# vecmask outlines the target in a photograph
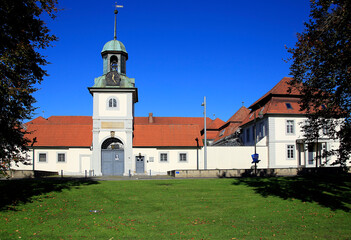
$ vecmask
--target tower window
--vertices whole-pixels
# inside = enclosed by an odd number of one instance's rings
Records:
[[[110,71],[118,71],[118,58],[116,56],[112,56],[110,59]]]
[[[117,108],[117,100],[114,98],[110,98],[108,101],[108,108]]]

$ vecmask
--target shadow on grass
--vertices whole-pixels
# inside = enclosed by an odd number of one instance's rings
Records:
[[[49,179],[51,178],[43,178],[39,179],[31,179],[9,180],[4,180],[0,181],[0,210],[16,210],[17,205],[25,203],[32,202],[33,197],[52,192],[60,192],[64,189],[78,188],[81,186],[96,184],[98,184],[98,182],[91,179],[85,179],[65,178],[61,179],[57,178]]]
[[[264,197],[271,196],[276,196],[285,199],[298,199],[305,202],[315,202],[322,206],[335,210],[339,209],[345,211],[350,211],[351,199],[351,174],[341,174],[339,175],[312,175],[308,176],[286,177],[255,178],[243,178],[239,179],[232,184],[237,185],[243,184],[253,188],[256,192]]]

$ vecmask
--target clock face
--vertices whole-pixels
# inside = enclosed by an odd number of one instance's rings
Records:
[[[109,72],[106,76],[106,86],[120,86],[120,82],[121,80],[120,75],[115,71],[111,71],[113,72]]]

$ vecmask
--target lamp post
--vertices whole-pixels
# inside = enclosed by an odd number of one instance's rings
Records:
[[[256,120],[257,122],[256,117],[256,110],[254,113],[254,152],[255,156],[257,154],[256,147],[257,135],[256,135],[257,133]],[[255,177],[257,174],[257,161],[254,162],[255,166]]]
[[[207,137],[206,120],[206,96],[204,96],[204,102],[200,105],[203,106],[204,106],[204,168],[206,171],[207,167]]]
[[[256,144],[257,140],[257,124],[256,111],[255,109],[254,116],[254,152],[255,156],[257,156],[256,162],[255,160],[254,162],[255,166],[254,165],[255,171],[255,177],[257,174],[257,163],[259,162],[258,157],[256,154],[257,154],[257,145],[256,147],[257,143]],[[258,116],[261,120],[263,118],[263,114],[262,112],[263,108],[259,113]]]
[[[35,150],[34,145],[37,141],[37,139],[38,138],[34,137],[32,143],[31,142],[31,147],[33,151],[33,157],[32,155],[33,161],[33,173],[35,177]]]

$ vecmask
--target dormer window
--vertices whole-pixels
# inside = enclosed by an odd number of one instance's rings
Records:
[[[219,136],[223,136],[225,132],[225,129],[224,129],[220,132]]]
[[[288,110],[289,109],[293,109],[292,105],[290,104],[292,103],[285,103]]]

